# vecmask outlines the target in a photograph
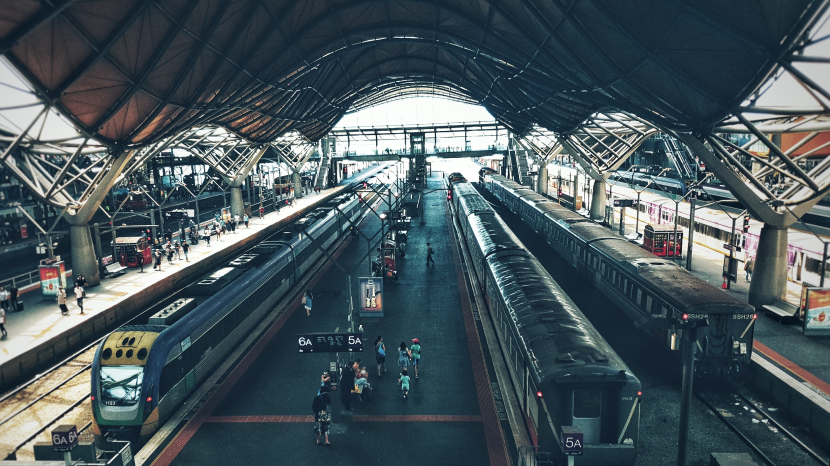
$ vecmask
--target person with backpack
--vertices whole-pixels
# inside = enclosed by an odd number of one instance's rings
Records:
[[[310,289],[307,289],[307,290],[303,297],[302,302],[307,312],[307,316],[310,316],[310,312],[312,308],[312,301],[313,297],[312,293]]]
[[[410,361],[411,353],[404,342],[401,342],[399,349],[399,356],[398,365],[401,369],[401,373],[402,372],[406,371]]]
[[[76,299],[77,305],[79,306],[81,315],[85,314],[83,306],[83,300],[85,297],[85,291],[83,287],[77,282],[74,291]]]
[[[379,335],[374,342],[374,347],[376,354],[376,358],[378,369],[378,377],[381,377],[384,372],[386,372],[385,361],[385,345],[383,342],[383,338]]]
[[[413,343],[410,347],[410,353],[412,357],[415,375],[415,379],[419,378],[418,372],[419,370],[419,365],[421,357],[421,346],[418,338],[411,339]]]

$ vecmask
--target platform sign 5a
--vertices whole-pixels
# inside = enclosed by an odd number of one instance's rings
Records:
[[[802,309],[801,313],[803,322],[803,331],[804,335],[814,336],[819,335],[830,335],[830,288],[809,287],[806,293],[806,304]]]
[[[362,333],[305,333],[297,335],[298,349],[300,353],[321,353],[344,352],[363,352]]]
[[[52,438],[53,451],[58,452],[68,452],[73,450],[78,444],[78,435],[76,426],[72,425],[60,425],[51,432]]]
[[[364,277],[359,279],[360,317],[383,317],[382,293],[383,283],[382,278],[376,277]]]
[[[561,448],[565,456],[583,456],[584,434],[572,426],[563,426],[561,436]]]

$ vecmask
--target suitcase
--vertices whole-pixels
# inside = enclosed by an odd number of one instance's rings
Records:
[[[17,307],[18,312],[22,312],[24,309],[24,304],[23,302],[19,302],[17,303],[18,309]]]

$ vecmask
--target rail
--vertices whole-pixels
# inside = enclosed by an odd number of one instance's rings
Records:
[[[555,456],[550,452],[540,452],[537,446],[523,446],[518,448],[517,466],[554,466],[554,459],[560,457],[562,453],[556,452]]]
[[[40,282],[40,273],[38,268],[37,270],[32,271],[6,279],[0,280],[0,285],[8,289],[11,287],[15,287],[19,289]]]

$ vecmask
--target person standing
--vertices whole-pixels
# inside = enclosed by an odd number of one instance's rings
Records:
[[[419,373],[419,366],[421,355],[421,346],[417,337],[411,340],[413,343],[410,348],[410,353],[412,357],[415,375],[415,379],[419,378],[418,371]]]
[[[745,276],[746,282],[750,282],[752,277],[752,275],[754,268],[754,259],[753,257],[749,257],[745,263],[744,270],[745,270],[746,278]]]
[[[172,239],[172,233],[170,229],[168,229],[164,235],[164,237],[165,241],[169,243]]]
[[[204,237],[208,248],[209,247],[210,247],[211,232],[210,231],[208,228],[208,226],[205,226],[204,233]]]
[[[5,309],[0,308],[0,331],[2,331],[2,339],[8,338],[7,337],[7,332],[4,325],[5,325],[6,321],[6,313]]]
[[[319,392],[312,403],[312,408],[315,418],[315,431],[317,439],[316,441],[317,445],[321,445],[320,438],[322,434],[324,437],[325,445],[331,445],[329,438],[330,427],[331,419],[330,415],[327,411],[327,396]]]
[[[75,282],[81,286],[82,288],[86,288],[88,284],[83,276],[79,274]]]
[[[182,247],[182,251],[184,254],[186,261],[189,262],[188,254],[190,246],[189,245],[186,240],[184,242],[183,240],[181,247]]]
[[[63,287],[59,287],[59,289],[56,297],[60,310],[63,315],[67,315],[69,311],[66,304],[66,293]]]
[[[76,299],[77,305],[79,306],[81,315],[85,314],[83,306],[83,300],[85,296],[85,291],[83,287],[77,282],[74,291]]]
[[[351,402],[351,392],[354,388],[355,378],[355,374],[350,365],[344,364],[341,368],[340,386],[339,390],[340,390],[341,401],[345,409],[352,411]]]
[[[249,228],[249,218],[246,213],[243,217],[244,225],[245,223],[246,228]]]
[[[167,255],[167,259],[168,263],[172,263],[173,253],[174,255],[174,249],[173,245],[169,242],[165,245]]]
[[[400,343],[399,350],[399,356],[398,365],[400,368],[402,373],[406,371],[411,357],[411,354],[404,341]]]
[[[16,312],[19,311],[18,295],[19,291],[17,287],[13,284],[9,290],[10,296],[10,301],[14,311]]]
[[[217,241],[221,241],[221,233],[222,231],[219,224],[218,223],[214,225],[214,230],[217,236]]]
[[[404,368],[401,373],[400,377],[398,381],[401,387],[403,394],[403,399],[407,399],[408,392],[410,388],[410,378],[408,375],[407,370],[408,369]]]
[[[157,249],[156,252],[156,263],[154,269],[158,268],[156,269],[161,272],[162,256],[163,256],[162,249]]]
[[[264,206],[261,204],[259,208],[259,215],[260,219],[262,219],[264,215],[264,210],[265,212]]]
[[[312,293],[310,289],[307,289],[306,293],[304,295],[302,302],[307,312],[307,316],[310,316],[310,312],[312,308],[312,301],[313,297]]]
[[[429,265],[431,261],[434,266],[435,263],[433,257],[434,251],[432,247],[431,249],[430,243],[426,243],[427,245],[427,260],[426,265]]]
[[[385,363],[385,357],[386,353],[385,346],[382,336],[379,335],[374,342],[374,347],[376,354],[376,358],[378,370],[378,377],[381,377],[386,370]]]
[[[174,244],[176,256],[177,256],[177,260],[180,260],[181,258],[181,246],[177,240]]]
[[[10,292],[6,290],[3,286],[0,286],[0,309],[2,309],[7,312],[9,308],[10,296]]]
[[[145,258],[144,257],[143,252],[136,250],[136,252],[135,253],[139,268],[140,268],[139,273],[144,273],[144,262]]]

